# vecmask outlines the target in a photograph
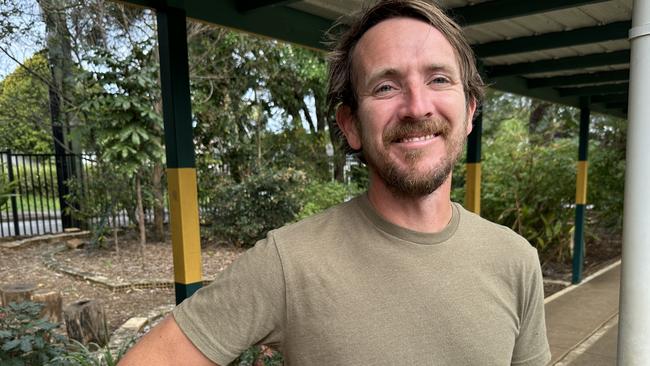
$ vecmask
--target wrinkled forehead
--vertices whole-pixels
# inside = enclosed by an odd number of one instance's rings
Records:
[[[355,90],[364,77],[380,69],[394,69],[412,64],[417,62],[422,63],[424,67],[444,67],[457,76],[460,74],[459,58],[456,51],[444,35],[432,25],[419,19],[404,17],[396,17],[384,20],[369,28],[360,38],[351,51],[352,81]]]

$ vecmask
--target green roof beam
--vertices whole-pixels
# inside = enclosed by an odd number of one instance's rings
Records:
[[[247,12],[263,8],[279,6],[285,5],[296,2],[298,0],[238,0],[235,5],[238,11],[243,12]]]
[[[629,30],[631,27],[631,21],[620,21],[599,26],[579,28],[578,29],[548,33],[505,40],[473,45],[473,48],[477,55],[482,58],[528,52],[539,51],[547,49],[559,48],[601,42],[623,39],[627,39]]]
[[[623,109],[627,110],[628,104],[627,102],[614,102],[610,103],[606,103],[605,106],[608,109]]]
[[[620,64],[628,64],[630,57],[630,51],[627,50],[613,52],[570,57],[537,61],[506,65],[485,66],[486,73],[489,78],[494,78],[518,75],[560,71],[613,65]]]
[[[605,84],[601,85],[584,87],[569,88],[565,88],[557,89],[561,97],[572,96],[584,96],[599,95],[617,93],[627,93],[629,88],[629,83],[618,83],[616,84]]]
[[[527,88],[526,80],[522,77],[516,76],[509,76],[490,81],[490,87],[502,91],[530,97],[564,105],[572,106],[578,108],[580,107],[579,101],[580,99],[578,95],[561,97],[558,89],[550,88],[545,88],[531,89]],[[598,112],[625,118],[626,111],[613,110],[604,108],[604,104],[593,104],[593,100],[599,96],[595,96],[591,98],[592,102],[591,108],[593,112]]]
[[[608,0],[553,0],[537,1],[505,0],[495,0],[474,5],[449,9],[450,13],[458,22],[464,26],[490,22],[542,13],[574,7],[603,2]]]
[[[628,94],[626,93],[620,93],[618,94],[610,94],[596,95],[591,98],[592,103],[599,103],[620,102],[627,102],[628,98]]]
[[[568,75],[544,78],[534,78],[526,80],[529,88],[555,87],[590,84],[594,84],[607,82],[628,81],[629,79],[629,69],[621,70]]]
[[[271,6],[265,7],[259,11],[241,12],[234,5],[235,1],[195,1],[173,0],[129,0],[128,3],[158,9],[164,8],[168,6],[181,8],[185,10],[188,18],[260,35],[312,48],[323,50],[327,48],[323,43],[325,32],[333,25],[333,21],[325,18],[303,12],[299,10],[284,6]]]

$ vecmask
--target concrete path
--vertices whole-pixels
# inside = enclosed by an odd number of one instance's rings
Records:
[[[562,366],[568,365],[575,366],[585,366],[616,365],[616,360],[620,274],[620,261],[587,278],[578,286],[572,286],[546,299],[545,304],[547,332],[552,355],[551,365]]]

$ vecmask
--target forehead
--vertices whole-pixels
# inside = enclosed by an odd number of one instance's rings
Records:
[[[352,53],[353,69],[357,78],[381,68],[399,69],[414,66],[443,66],[458,74],[459,68],[456,53],[449,42],[442,33],[428,23],[412,18],[399,17],[385,20],[370,28],[359,40]]]

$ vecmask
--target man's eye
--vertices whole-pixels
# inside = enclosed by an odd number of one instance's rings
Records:
[[[451,81],[447,78],[442,76],[438,76],[434,78],[433,78],[430,83],[433,84],[445,84],[450,82]]]
[[[375,93],[380,94],[389,92],[395,89],[390,85],[386,84],[382,84],[384,85],[381,85],[375,89]]]

